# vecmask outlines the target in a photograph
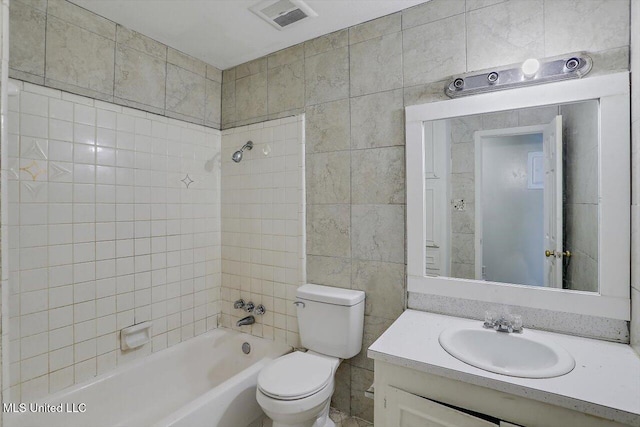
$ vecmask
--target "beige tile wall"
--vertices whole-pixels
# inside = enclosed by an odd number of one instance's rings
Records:
[[[455,74],[522,61],[530,57],[545,57],[582,50],[588,50],[594,60],[592,75],[629,69],[629,0],[433,0],[419,6],[311,40],[223,72],[222,99],[222,126],[229,128],[306,111],[307,265],[308,282],[363,289],[368,292],[363,353],[340,366],[333,406],[371,421],[373,402],[364,397],[363,392],[373,381],[373,363],[366,358],[365,350],[402,311],[405,297],[405,187],[403,106],[444,99],[444,80]],[[288,85],[281,84],[284,74],[288,80]]]
[[[64,0],[14,0],[10,7],[10,77],[133,108],[210,127],[220,128],[222,72],[214,67]]]

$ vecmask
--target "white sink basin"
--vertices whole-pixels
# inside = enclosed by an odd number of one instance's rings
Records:
[[[439,343],[450,355],[466,363],[484,370],[510,376],[528,378],[548,378],[560,376],[568,373],[575,367],[575,362],[572,356],[563,348],[534,331],[526,330],[521,334],[506,333],[480,328],[474,329],[467,329],[453,328],[443,331],[439,337]]]

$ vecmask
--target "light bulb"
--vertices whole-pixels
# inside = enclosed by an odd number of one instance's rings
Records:
[[[530,58],[532,59],[527,59],[522,65],[522,71],[524,75],[526,78],[530,78],[534,77],[539,70],[540,68],[540,62],[536,59]]]

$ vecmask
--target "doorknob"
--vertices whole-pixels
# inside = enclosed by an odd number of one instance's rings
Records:
[[[552,250],[545,250],[545,255],[546,257],[550,257],[554,256],[558,258],[564,257],[568,258],[572,255],[570,251],[560,252],[556,252]]]
[[[555,256],[555,251],[551,250],[552,251],[548,250],[545,250],[545,255],[546,257],[550,257]]]
[[[568,258],[572,256],[571,252],[567,250],[567,251],[561,253],[560,255],[565,257]]]

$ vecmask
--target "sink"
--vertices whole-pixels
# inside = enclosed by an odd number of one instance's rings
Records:
[[[493,330],[480,328],[474,329],[451,328],[443,331],[439,337],[439,343],[450,355],[468,364],[487,371],[515,377],[530,378],[550,378],[564,375],[570,372],[575,366],[575,360],[565,349],[542,335],[530,330],[526,330],[521,334],[498,332]]]

